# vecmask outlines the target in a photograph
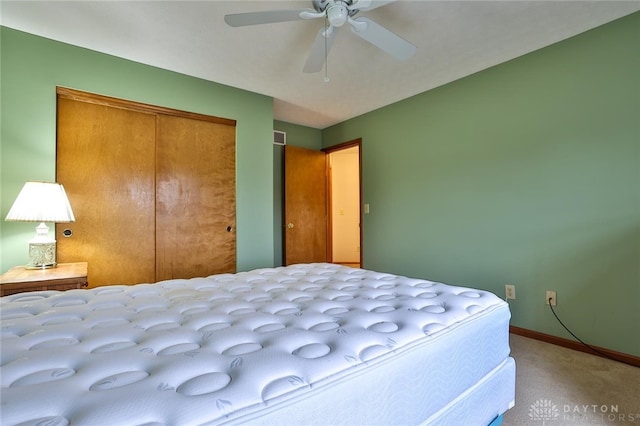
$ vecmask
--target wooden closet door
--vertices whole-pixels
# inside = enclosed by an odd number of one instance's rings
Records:
[[[155,281],[155,115],[59,97],[58,102],[57,147],[57,181],[64,185],[76,218],[76,223],[56,225],[57,255],[58,262],[89,261],[88,280],[90,287],[113,284],[129,284]],[[65,229],[71,230],[74,234],[68,238],[62,235]]]
[[[156,279],[187,278],[236,271],[235,200],[235,126],[202,120],[166,115],[158,115],[156,150]]]

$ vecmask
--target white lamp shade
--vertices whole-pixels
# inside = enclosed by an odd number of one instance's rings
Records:
[[[10,221],[55,222],[58,223],[75,222],[75,218],[65,191],[62,185],[54,182],[26,182],[8,213],[5,220]]]

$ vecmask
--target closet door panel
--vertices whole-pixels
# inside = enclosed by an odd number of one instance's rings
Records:
[[[156,279],[186,278],[236,271],[235,205],[235,126],[213,122],[169,115],[158,115],[156,146]]]
[[[58,101],[57,146],[57,181],[63,184],[68,194],[77,222],[56,225],[56,236],[59,262],[89,261],[88,281],[90,287],[114,284],[130,284],[155,281],[155,216],[154,212],[155,196],[155,115],[60,97]],[[74,234],[70,237],[62,236],[65,229],[70,229]]]

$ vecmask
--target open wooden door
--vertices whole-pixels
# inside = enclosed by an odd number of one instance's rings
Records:
[[[285,265],[297,263],[323,262],[327,261],[327,231],[326,157],[324,152],[317,151],[286,145],[285,150],[284,161],[285,165],[284,216],[285,226],[284,249],[284,261]]]

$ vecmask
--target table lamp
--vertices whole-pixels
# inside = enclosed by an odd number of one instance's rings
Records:
[[[44,222],[52,222],[61,223],[74,222],[75,218],[65,191],[62,185],[54,182],[26,182],[5,218],[6,221],[16,221],[41,222],[36,228],[36,236],[29,243],[29,262],[25,268],[30,269],[43,269],[56,267],[56,240],[49,236],[49,228]]]

